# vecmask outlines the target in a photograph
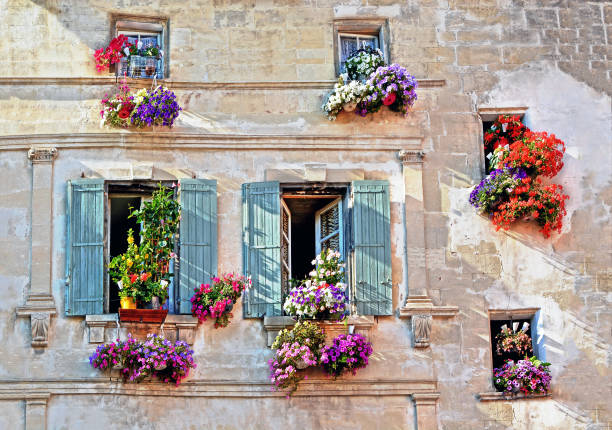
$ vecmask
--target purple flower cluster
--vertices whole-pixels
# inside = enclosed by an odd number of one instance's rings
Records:
[[[413,105],[417,98],[416,90],[418,86],[416,78],[408,73],[406,69],[398,64],[394,64],[384,67],[378,67],[375,73],[370,76],[366,83],[369,89],[369,95],[357,106],[356,113],[362,116],[378,111],[384,103],[388,105],[391,110],[397,111],[406,114],[409,107]]]
[[[171,91],[158,86],[155,90],[147,92],[142,102],[137,104],[131,117],[132,124],[140,127],[149,126],[167,126],[171,127],[182,109],[178,104],[176,100],[176,95]]]
[[[130,381],[139,382],[149,376],[153,376],[164,382],[173,382],[178,386],[181,380],[187,377],[190,369],[196,367],[192,356],[193,352],[187,343],[180,341],[174,343],[154,334],[149,334],[143,343],[129,336],[126,341],[117,340],[109,344],[99,346],[89,358],[90,365],[103,371],[115,368],[120,369],[124,381]]]
[[[550,364],[542,362],[535,357],[531,357],[530,359],[520,360],[516,363],[512,360],[508,360],[501,369],[494,369],[494,385],[500,391],[507,393],[518,393],[519,391],[525,394],[536,393],[547,393],[549,389],[551,380],[551,376],[549,368]]]
[[[482,212],[488,213],[493,209],[518,186],[527,175],[525,171],[521,168],[511,169],[505,168],[494,170],[481,181],[471,192],[469,200],[471,204]]]
[[[368,358],[372,353],[373,350],[371,345],[361,334],[341,334],[333,340],[332,345],[322,348],[320,361],[323,368],[327,373],[336,377],[347,371],[351,371],[354,375],[357,369],[368,366]]]

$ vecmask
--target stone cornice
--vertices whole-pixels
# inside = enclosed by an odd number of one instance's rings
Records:
[[[144,381],[138,384],[123,383],[120,378],[101,378],[26,380],[0,380],[0,400],[26,399],[29,395],[33,398],[43,398],[48,395],[110,395],[194,397],[226,397],[241,398],[284,397],[286,393],[271,391],[269,381],[247,381],[243,382],[206,380],[193,380],[184,382],[178,387],[158,382]],[[310,377],[300,383],[299,388],[292,397],[358,396],[403,396],[419,394],[429,394],[437,398],[437,384],[435,380],[389,379],[369,379],[357,380],[352,378],[340,381],[333,381],[323,377],[319,378]]]
[[[307,81],[281,81],[259,82],[202,82],[161,80],[157,83],[174,90],[293,90],[298,89],[323,90],[330,90],[336,82],[335,80]],[[77,77],[0,77],[0,86],[74,86],[97,85],[105,86],[113,85],[117,82],[115,76]],[[443,79],[418,79],[419,89],[444,87],[447,82]],[[128,83],[132,86],[150,86],[152,80],[146,79],[128,79]]]
[[[80,133],[0,136],[0,150],[28,150],[33,146],[52,146],[58,149],[73,148],[93,148],[115,147],[129,148],[186,149],[287,150],[359,150],[363,151],[416,150],[420,149],[422,144],[422,136],[391,136],[353,135],[349,136],[337,135],[294,135],[218,134],[188,133],[171,131],[145,131],[135,132]]]

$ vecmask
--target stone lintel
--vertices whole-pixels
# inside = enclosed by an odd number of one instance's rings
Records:
[[[509,115],[518,116],[522,117],[525,113],[528,107],[524,106],[518,106],[514,107],[481,107],[477,110],[483,121],[493,121],[500,115]]]

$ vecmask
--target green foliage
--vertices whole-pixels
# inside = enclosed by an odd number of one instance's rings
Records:
[[[273,349],[279,349],[283,344],[287,343],[292,344],[296,342],[300,345],[308,346],[314,355],[318,356],[321,349],[325,341],[325,335],[322,329],[316,324],[306,321],[299,321],[291,330],[283,329],[277,336],[272,346]]]

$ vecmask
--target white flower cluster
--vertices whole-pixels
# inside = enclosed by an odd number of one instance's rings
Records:
[[[344,83],[349,78],[345,73],[339,77],[338,82],[334,85],[334,90],[323,105],[322,108],[327,114],[329,120],[334,120],[339,112],[344,108],[348,111],[354,110],[356,106],[368,93],[368,87],[366,84],[356,80],[350,81],[346,84]]]
[[[357,79],[363,79],[375,72],[377,68],[384,65],[383,54],[378,48],[372,52],[361,51],[347,59],[345,66],[352,78]]]
[[[337,283],[334,289],[328,288],[318,288],[323,285],[327,285],[324,280],[319,284],[314,284],[311,280],[307,280],[290,294],[285,301],[283,308],[287,314],[296,316],[300,318],[306,317],[311,318],[315,317],[318,313],[327,310],[331,313],[344,311],[344,297],[339,296],[340,292],[345,293],[346,285],[342,283]]]

